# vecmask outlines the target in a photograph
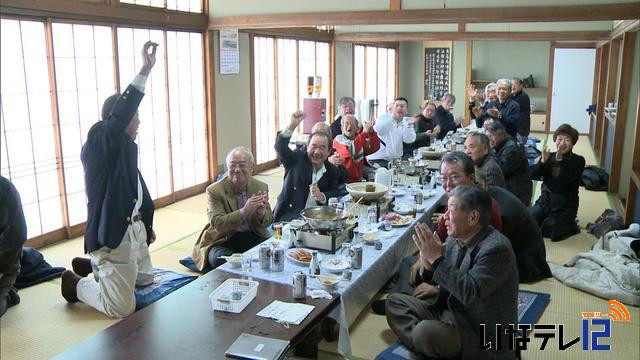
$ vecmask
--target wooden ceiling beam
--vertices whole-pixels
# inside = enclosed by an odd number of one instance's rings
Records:
[[[455,41],[456,40],[526,40],[549,41],[589,41],[608,40],[610,36],[610,32],[606,31],[582,31],[580,32],[385,32],[355,33],[341,33],[334,36],[334,41],[355,42],[382,41],[414,41],[437,40]]]
[[[628,20],[640,18],[640,7],[635,3],[624,3],[620,4],[607,4],[556,6],[484,8],[404,10],[304,13],[290,14],[255,15],[218,17],[210,17],[209,29],[234,28],[270,28],[293,27],[314,27],[318,25],[334,26],[361,25],[418,24],[481,23],[538,22],[598,21],[605,20]]]

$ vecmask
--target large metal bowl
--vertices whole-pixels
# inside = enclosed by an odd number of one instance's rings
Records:
[[[309,224],[313,229],[320,230],[333,230],[344,229],[346,218],[343,214],[343,210],[339,209],[335,206],[317,206],[308,208],[301,211],[301,215]]]

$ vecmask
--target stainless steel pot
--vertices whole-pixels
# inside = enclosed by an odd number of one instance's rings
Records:
[[[309,224],[313,229],[320,230],[335,230],[344,228],[346,220],[346,216],[343,215],[343,210],[333,206],[318,206],[307,208],[301,211],[301,215]]]

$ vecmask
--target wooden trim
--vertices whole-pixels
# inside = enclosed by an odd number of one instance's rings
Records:
[[[613,39],[609,49],[609,62],[608,66],[605,99],[603,104],[603,108],[607,103],[615,101],[615,91],[617,79],[617,72],[620,53],[620,46],[621,42],[620,39]],[[608,127],[606,122],[603,118],[603,125],[602,137],[600,140],[600,165],[604,167],[605,163],[607,145],[606,143],[607,139]],[[612,182],[610,177],[610,187]]]
[[[399,93],[399,58],[400,54],[399,49],[399,45],[395,50],[395,92],[394,99],[400,96]],[[386,109],[386,104],[384,104],[385,106],[385,111]]]
[[[278,167],[280,165],[279,160],[275,159],[255,166],[254,171],[254,173],[261,172]]]
[[[601,47],[600,60],[600,66],[599,70],[597,92],[598,90],[596,105],[596,123],[593,146],[594,153],[599,155],[602,145],[602,136],[604,121],[604,111],[605,103],[606,85],[607,73],[609,58],[609,52],[610,44],[607,43]]]
[[[373,32],[343,33],[335,34],[334,40],[338,41],[353,42],[367,42],[376,41],[380,42],[397,41],[427,41],[431,40],[438,41],[477,40],[518,40],[523,41],[527,40],[534,41],[589,41],[592,43],[597,40],[605,40],[609,39],[609,32],[605,31],[588,31],[562,32],[551,31],[547,32]]]
[[[357,41],[352,43],[355,45],[358,45],[390,49],[393,48],[397,50],[399,49],[399,44],[401,44],[397,41]],[[334,40],[337,41],[339,40]]]
[[[329,79],[330,83],[329,90],[329,114],[326,114],[330,124],[333,120],[333,114],[335,114],[335,73],[336,68],[335,59],[335,49],[336,45],[335,41],[332,41],[329,46],[329,57],[330,55],[329,62],[330,62],[329,67]]]
[[[638,27],[640,26],[640,20],[634,19],[636,20],[632,20],[628,19],[629,20],[623,20],[623,22],[618,26],[613,29],[610,34],[610,39],[614,39],[619,37],[623,35],[627,32],[634,31],[638,31]]]
[[[210,4],[209,5],[209,0],[201,0],[202,4],[203,13],[205,14],[209,14]]]
[[[48,71],[49,73],[49,84],[51,105],[51,109],[53,124],[52,128],[53,132],[56,166],[58,181],[58,187],[60,195],[60,202],[62,213],[62,218],[63,228],[67,237],[69,234],[69,212],[66,191],[66,180],[64,170],[60,121],[58,108],[57,95],[57,87],[55,67],[55,56],[53,46],[52,19],[48,18],[44,24]]]
[[[458,32],[461,33],[465,33],[466,31],[466,24],[464,23],[458,23]]]
[[[333,41],[334,37],[333,33],[325,31],[321,31],[315,28],[303,27],[297,28],[279,28],[257,29],[246,29],[241,31],[251,34],[265,36],[273,36],[281,38],[301,40],[310,40],[326,42]]]
[[[548,79],[549,79],[547,87],[547,109],[545,123],[545,133],[550,133],[550,121],[552,109],[553,87],[554,70],[555,52],[556,47],[552,44],[550,48],[549,61],[549,72]]]
[[[111,25],[112,41],[112,46],[114,58],[113,57],[114,77],[114,93],[120,93],[121,88],[119,76],[119,54],[118,45],[117,26],[114,24]]]
[[[473,41],[467,41],[466,46],[466,52],[467,50],[466,59],[465,85],[466,83],[467,87],[471,82],[472,78],[473,60]],[[464,117],[465,125],[469,125],[471,121],[471,117],[467,107],[469,100],[465,90],[464,113]]]
[[[635,133],[633,149],[632,156],[632,174],[640,175],[640,94],[638,94],[636,114],[635,121]],[[638,176],[638,185],[640,188],[640,176]]]
[[[169,65],[168,56],[168,52],[164,50],[164,75],[167,80],[164,85],[165,95],[165,110],[167,118],[166,124],[167,134],[168,156],[169,174],[171,174],[170,179],[169,177],[171,193],[175,193],[175,189],[173,161],[172,145],[173,143],[171,140],[172,136],[171,125],[170,97],[169,86],[169,74],[168,69]],[[168,44],[167,37],[167,31],[162,32],[163,39],[164,45]]]
[[[275,129],[272,130],[277,134],[278,129],[280,129],[280,122],[279,115],[280,117],[279,108],[279,77],[278,54],[279,49],[277,40],[279,39],[275,38],[273,40],[274,66],[274,87],[273,91],[274,99],[274,111]],[[301,86],[298,82],[296,86]]]
[[[13,0],[2,0],[0,11],[3,14],[23,15],[72,19],[111,22],[142,27],[150,26],[165,29],[169,26],[173,29],[205,31],[208,24],[208,13],[192,13],[149,7],[133,6],[122,4],[115,6],[104,3],[93,3],[80,1],[58,0],[35,1]]]
[[[263,28],[286,27],[312,27],[320,24],[328,26],[345,25],[369,25],[375,18],[375,23],[383,25],[394,24],[431,24],[470,23],[497,23],[496,8],[481,7],[481,8],[392,10],[373,11],[331,12],[239,16],[210,17],[209,29],[232,28]],[[557,22],[580,21],[640,19],[640,8],[634,3],[623,3],[621,4],[608,4],[552,6],[500,7],[499,22]],[[12,0],[13,3],[20,0]]]
[[[206,31],[203,36],[204,56],[205,96],[206,118],[206,136],[207,142],[208,168],[208,175],[209,181],[215,181],[217,174],[217,136],[216,125],[215,102],[215,65],[213,49],[214,34],[213,31]]]
[[[355,69],[355,48],[356,44],[351,44],[352,55],[351,60],[352,75],[351,84],[351,96],[354,97],[355,95],[355,76],[356,78]]]
[[[250,77],[249,81],[250,85],[250,99],[251,128],[251,149],[253,154],[256,154],[256,131],[257,127],[256,123],[255,98],[255,82],[255,63],[254,58],[255,36],[254,34],[249,34],[249,59],[250,63],[249,65]]]
[[[397,11],[401,10],[401,0],[389,0],[389,10],[393,11]]]
[[[596,48],[596,42],[594,41],[588,42],[590,41],[582,42],[573,42],[557,41],[553,41],[551,45],[555,45],[557,49],[558,48],[568,48],[589,49]]]
[[[600,68],[601,64],[600,61],[602,50],[601,48],[596,48],[595,56],[596,60],[595,64],[594,71],[592,90],[592,99],[591,104],[597,104],[598,90],[598,81],[600,72]],[[591,126],[594,122],[592,120],[592,115],[590,115],[589,120],[589,130],[588,135],[591,140],[595,129]]]
[[[633,175],[637,176],[638,175],[632,172],[632,181],[629,185],[624,210],[624,222],[628,227],[633,221],[635,204],[637,195],[637,191],[639,186],[637,181],[634,179]]]
[[[67,232],[66,228],[60,228],[44,234],[27,239],[24,245],[30,247],[38,249],[68,239]]]
[[[621,167],[625,127],[629,105],[629,91],[630,91],[635,51],[635,46],[636,32],[628,32],[624,34],[622,48],[622,61],[620,73],[620,82],[618,85],[618,100],[617,98],[618,107],[615,122],[615,129],[613,149],[612,163],[609,182],[609,192],[614,193],[619,193]]]

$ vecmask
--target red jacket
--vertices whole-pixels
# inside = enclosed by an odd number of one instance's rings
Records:
[[[347,139],[343,134],[337,136],[333,141],[333,147],[338,155],[344,160],[344,167],[348,172],[347,182],[353,182],[360,181],[362,178],[365,160],[365,156],[366,156],[375,152],[380,148],[380,141],[377,135],[374,131],[370,132],[366,132],[362,131],[354,140]]]

